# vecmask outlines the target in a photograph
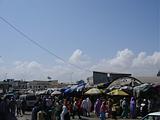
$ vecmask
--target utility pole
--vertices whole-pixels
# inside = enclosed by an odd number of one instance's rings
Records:
[[[73,83],[72,79],[73,75],[73,72],[71,72],[71,85]]]

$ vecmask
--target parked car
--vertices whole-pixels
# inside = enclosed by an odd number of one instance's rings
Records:
[[[33,94],[26,94],[24,95],[20,95],[20,100],[25,100],[26,102],[26,108],[29,109],[33,108],[35,103],[37,102],[37,99],[35,95]]]
[[[160,120],[160,112],[152,112],[154,113],[150,113],[141,119],[142,120]]]
[[[14,99],[16,98],[14,94],[12,93],[8,93],[10,94],[6,94],[2,97],[5,99],[7,98],[7,99],[11,100],[11,98],[15,98]]]

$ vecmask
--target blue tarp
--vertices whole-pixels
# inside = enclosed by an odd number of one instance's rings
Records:
[[[85,87],[85,83],[82,83],[78,85],[74,85],[69,88],[68,88],[63,91],[64,94],[68,94],[74,92],[81,92]]]

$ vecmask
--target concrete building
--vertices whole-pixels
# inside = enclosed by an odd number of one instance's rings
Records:
[[[87,78],[88,83],[91,85],[97,85],[95,84],[110,82],[121,77],[130,77],[131,75],[132,74],[120,73],[104,72],[101,72],[93,71],[93,76]]]
[[[58,80],[54,80],[46,81],[42,80],[44,81],[38,80],[32,80],[34,81],[29,81],[27,87],[30,89],[32,89],[36,91],[39,90],[43,90],[49,88],[53,88],[57,86],[58,84]]]
[[[27,89],[27,84],[28,82],[27,81],[19,80],[15,80],[13,84],[12,83],[12,88],[15,89]]]
[[[0,81],[0,89],[4,91],[2,92],[5,93],[9,91],[10,91],[18,90],[27,89],[27,82],[22,80],[6,79],[8,80],[6,80]]]

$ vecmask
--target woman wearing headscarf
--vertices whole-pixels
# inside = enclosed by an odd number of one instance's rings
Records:
[[[64,100],[64,104],[63,104],[61,116],[61,120],[70,120],[70,116],[67,108],[67,102],[68,101]]]
[[[89,96],[86,100],[87,104],[87,116],[90,116],[90,113],[92,105],[91,100],[90,101]]]
[[[136,103],[134,97],[131,97],[130,104],[130,114],[132,119],[136,118]]]
[[[102,103],[101,103],[100,99],[97,99],[95,103],[94,108],[95,113],[97,116],[98,118],[100,114],[100,108]]]
[[[101,106],[100,109],[100,120],[106,120],[106,116],[105,115],[107,111],[106,102],[104,101]]]

